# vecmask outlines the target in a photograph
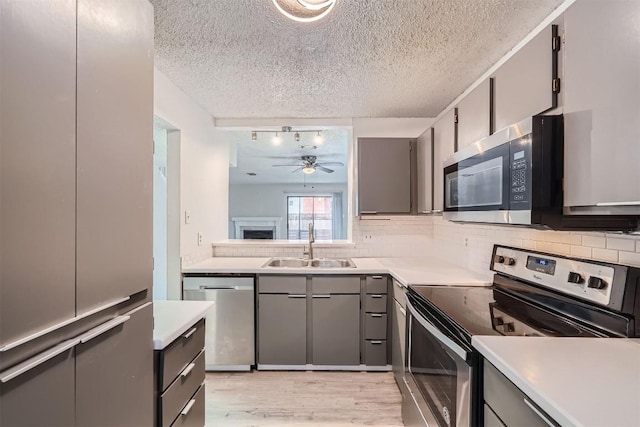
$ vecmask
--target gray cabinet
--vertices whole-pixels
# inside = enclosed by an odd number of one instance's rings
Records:
[[[3,0],[0,4],[0,158],[0,280],[0,346],[24,337],[52,325],[75,316],[75,156],[76,96],[75,75],[76,58],[75,1],[37,2]]]
[[[434,147],[433,158],[433,210],[440,213],[443,209],[443,162],[447,160],[454,152],[456,142],[455,141],[456,132],[455,111],[452,109],[443,115],[433,126],[433,143]]]
[[[389,346],[390,342],[388,339],[390,330],[389,325],[390,319],[388,315],[388,300],[387,296],[388,292],[389,277],[385,275],[383,276],[369,276],[365,278],[366,285],[364,290],[363,313],[364,320],[363,353],[364,364],[368,366],[386,366],[388,363]]]
[[[6,382],[0,382],[0,426],[41,426],[64,427],[73,426],[75,417],[74,411],[75,405],[75,380],[74,349],[70,348],[65,351],[31,370]]]
[[[167,427],[172,425],[191,426],[203,427],[205,414],[204,407],[205,354],[205,320],[199,320],[194,325],[189,325],[181,335],[163,349],[154,350],[155,392],[155,420],[154,425]]]
[[[76,375],[75,379],[76,401],[76,426],[133,426],[151,425],[153,421],[153,349],[152,340],[153,318],[151,305],[146,305],[127,314],[128,319],[98,335],[85,337],[76,348]]]
[[[406,361],[405,362],[406,330],[406,296],[406,288],[401,284],[393,279],[393,295],[394,295],[392,308],[393,318],[392,345],[392,366],[395,380],[402,394],[405,395],[407,390],[404,381],[404,377]]]
[[[358,159],[358,214],[409,214],[415,211],[415,181],[416,171],[415,140],[396,138],[359,138],[357,143]]]
[[[638,212],[640,200],[640,142],[640,128],[637,123],[640,116],[640,35],[637,30],[640,19],[640,1],[617,1],[593,0],[576,2],[564,12],[565,42],[562,47],[563,65],[564,71],[562,89],[564,109],[565,151],[571,155],[565,157],[564,196],[565,206],[576,207],[609,204],[601,209],[615,210],[617,205],[621,210],[625,206]]]
[[[307,358],[307,276],[258,276],[258,351],[257,356],[259,365],[306,365]]]
[[[554,80],[557,76],[557,51],[554,51],[553,38],[557,31],[557,26],[551,25],[542,31],[524,46],[497,70],[494,75],[494,101],[495,127],[496,131],[529,117],[546,111],[556,106],[559,85],[554,88]]]
[[[483,392],[485,404],[484,412],[484,418],[486,425],[493,426],[536,426],[545,427],[558,425],[552,418],[541,409],[491,364],[485,360],[483,371]]]
[[[315,277],[311,279],[311,344],[312,351],[311,362],[315,365],[360,365],[360,276],[340,277]]]
[[[152,180],[153,78],[153,12],[150,3],[136,1],[78,0],[77,91],[77,310],[83,312],[110,301],[148,289],[152,281]],[[126,31],[113,31],[113,22],[103,18],[106,10]]]
[[[433,174],[434,170],[433,165],[433,128],[429,128],[423,134],[418,137],[416,145],[417,157],[417,213],[430,213],[433,208]]]
[[[457,107],[458,120],[457,141],[457,150],[462,149],[471,144],[481,139],[490,135],[492,131],[492,89],[493,83],[492,79],[486,79],[477,87],[461,100]]]

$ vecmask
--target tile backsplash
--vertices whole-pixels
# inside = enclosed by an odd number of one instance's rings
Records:
[[[443,220],[441,216],[395,216],[379,217],[354,218],[352,244],[348,245],[324,246],[316,244],[315,257],[369,257],[434,256],[483,274],[490,274],[488,270],[493,244],[497,243],[583,258],[640,266],[640,234],[545,231],[522,227],[454,223]],[[238,256],[261,257],[283,256],[302,257],[303,244],[284,245],[262,244],[243,245],[222,243],[213,245],[213,256]],[[211,256],[211,248],[207,251],[190,256],[187,262],[194,263]]]

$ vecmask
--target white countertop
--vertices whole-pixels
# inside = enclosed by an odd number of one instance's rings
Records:
[[[164,301],[158,300],[153,302],[153,312],[154,320],[153,341],[155,350],[162,350],[182,334],[188,330],[192,325],[205,316],[208,311],[212,309],[215,303],[207,301]]]
[[[483,277],[470,271],[439,259],[430,257],[414,258],[352,258],[357,268],[336,268],[332,269],[304,268],[284,268],[262,267],[271,258],[231,257],[214,257],[202,262],[183,268],[182,273],[240,273],[265,274],[390,274],[404,286],[424,284],[433,285],[442,285],[487,286],[491,284],[491,278]]]
[[[640,339],[604,338],[569,338],[474,336],[471,343],[489,361],[542,409],[563,426],[635,426],[640,426]]]

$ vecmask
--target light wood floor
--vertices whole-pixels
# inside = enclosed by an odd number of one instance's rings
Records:
[[[387,372],[280,372],[257,371],[249,373],[206,373],[206,427],[271,426],[402,426],[401,415],[401,397],[391,373]]]

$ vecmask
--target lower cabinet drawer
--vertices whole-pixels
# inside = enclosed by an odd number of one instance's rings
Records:
[[[205,322],[203,318],[173,342],[164,350],[160,356],[160,368],[159,373],[160,375],[158,387],[160,391],[165,390],[174,380],[200,352],[204,348],[205,340]]]
[[[171,426],[182,427],[203,427],[205,424],[205,387],[203,383],[198,390],[181,410],[181,412]]]
[[[385,340],[387,337],[387,314],[379,313],[365,313],[365,339],[370,340]]]
[[[365,364],[368,366],[387,366],[387,340],[365,340]]]
[[[204,351],[201,351],[197,357],[179,374],[177,378],[161,396],[159,404],[159,416],[161,420],[159,424],[163,426],[170,426],[175,419],[179,416],[181,411],[203,382],[205,377],[205,362]]]
[[[387,295],[379,294],[367,294],[365,297],[365,312],[387,313]]]

